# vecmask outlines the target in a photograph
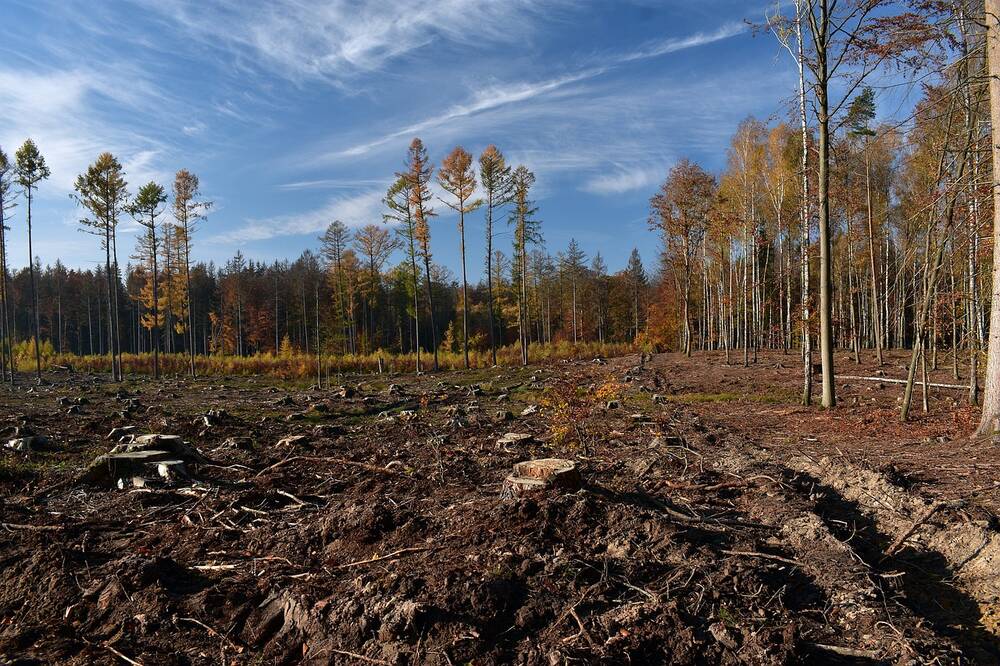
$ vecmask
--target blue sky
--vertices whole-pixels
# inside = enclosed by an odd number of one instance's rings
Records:
[[[10,154],[30,135],[49,161],[53,177],[41,186],[36,213],[35,253],[47,264],[59,257],[69,266],[92,267],[101,258],[94,237],[75,231],[80,212],[69,198],[74,178],[102,151],[110,150],[124,163],[133,189],[152,178],[168,186],[178,167],[195,171],[216,207],[195,240],[195,259],[223,261],[238,249],[253,259],[295,258],[304,248],[318,248],[317,236],[335,218],[355,227],[381,220],[380,200],[413,135],[422,137],[435,164],[458,143],[474,154],[490,143],[497,144],[513,164],[525,163],[538,177],[535,194],[547,248],[554,254],[575,236],[590,256],[600,250],[613,271],[623,266],[633,245],[651,265],[658,240],[645,226],[649,198],[674,162],[686,156],[715,171],[724,167],[726,145],[738,122],[749,114],[765,119],[781,112],[797,85],[791,61],[772,37],[751,35],[743,20],[761,21],[766,4],[733,0],[428,0],[327,0],[133,0],[0,0],[0,146]],[[432,226],[432,248],[436,261],[458,268],[456,218],[441,204]],[[482,266],[482,214],[476,212],[467,223],[470,274]],[[9,250],[14,266],[27,261],[22,205],[15,212]],[[122,246],[131,251],[136,227],[124,223]],[[506,249],[511,239],[504,226],[497,242]]]

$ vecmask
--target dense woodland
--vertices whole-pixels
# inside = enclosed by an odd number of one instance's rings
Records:
[[[847,349],[856,357],[900,348],[913,350],[910,374],[947,363],[970,386],[969,400],[979,401],[978,372],[990,333],[994,169],[991,164],[991,99],[983,2],[918,0],[909,2],[799,0],[758,27],[774,37],[800,80],[784,112],[766,121],[749,117],[733,130],[726,169],[716,175],[687,160],[677,162],[650,201],[649,226],[663,240],[659,257],[648,257],[649,277],[638,252],[617,272],[573,241],[567,248],[546,248],[529,169],[508,164],[500,150],[490,145],[477,158],[458,146],[434,165],[420,139],[413,140],[400,173],[385,195],[383,220],[333,220],[317,245],[294,260],[261,265],[237,254],[223,266],[197,261],[197,228],[210,219],[211,203],[201,198],[197,176],[181,169],[169,191],[158,183],[131,187],[117,158],[103,153],[77,181],[74,193],[102,262],[97,270],[70,270],[53,258],[38,258],[33,266],[18,268],[2,253],[3,335],[22,366],[37,348],[48,354],[107,355],[120,378],[122,353],[188,354],[193,372],[197,355],[324,354],[340,356],[417,353],[417,367],[437,367],[441,352],[496,363],[498,347],[514,346],[526,364],[531,346],[556,342],[636,343],[683,351],[724,350],[728,360],[751,364],[760,348],[796,350],[803,356],[804,400],[810,401],[813,349],[819,350],[825,407],[835,405],[833,350]],[[29,139],[12,158],[0,154],[4,233],[30,233],[31,198],[49,174],[39,150]],[[432,250],[442,242],[460,242],[463,264],[459,275],[434,262]],[[919,99],[905,116],[880,110],[880,102],[907,86]],[[137,248],[117,247],[119,225],[133,219],[144,228]],[[466,237],[464,220],[474,215],[486,220],[486,238]],[[486,266],[466,266],[466,246],[476,242],[485,250]],[[435,216],[446,211],[458,218],[458,233],[445,233]],[[495,242],[500,227],[513,232],[509,248]]]

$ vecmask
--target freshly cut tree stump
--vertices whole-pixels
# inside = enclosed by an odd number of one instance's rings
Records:
[[[579,489],[582,483],[582,479],[574,463],[570,460],[554,458],[546,458],[520,462],[514,465],[513,473],[505,481],[502,491],[501,496],[505,498],[516,497],[535,492],[552,489],[573,490]]]
[[[161,434],[146,434],[133,437],[132,440],[118,445],[111,450],[111,454],[129,453],[152,450],[170,452],[174,458],[178,458],[188,463],[204,463],[209,462],[198,449],[186,442],[179,435]]]
[[[112,453],[99,456],[95,459],[83,474],[80,481],[84,483],[96,485],[108,488],[121,487],[120,480],[127,480],[130,485],[135,477],[141,478],[152,473],[153,477],[160,476],[157,468],[159,463],[170,462],[176,462],[176,456],[173,452],[161,450],[142,450],[128,452]]]

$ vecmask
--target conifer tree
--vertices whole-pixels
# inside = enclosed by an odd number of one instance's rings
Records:
[[[128,204],[127,185],[121,165],[111,153],[101,153],[85,173],[78,176],[75,183],[75,198],[91,215],[80,220],[84,230],[98,236],[105,251],[105,260],[109,321],[109,352],[112,357],[112,375],[114,380],[122,381],[121,353],[118,298],[120,279],[116,248],[116,232],[120,214]]]
[[[497,365],[497,311],[494,302],[493,240],[494,236],[493,225],[494,217],[501,208],[511,202],[513,192],[511,175],[513,170],[506,163],[504,156],[494,145],[488,145],[479,158],[480,180],[485,196],[484,200],[486,215],[486,265],[489,335],[492,363]]]
[[[151,293],[143,301],[150,313],[142,318],[143,326],[152,332],[152,341],[154,368],[154,379],[160,377],[159,350],[161,338],[161,327],[158,256],[159,250],[157,232],[158,218],[163,212],[162,205],[166,202],[167,198],[163,187],[152,181],[140,188],[136,196],[129,207],[129,212],[145,230],[145,234],[139,238],[138,257],[147,264],[150,274]]]
[[[472,156],[459,145],[443,160],[437,177],[442,187],[454,197],[454,201],[443,201],[447,206],[458,213],[459,219],[458,227],[459,231],[462,269],[463,348],[465,368],[470,368],[468,341],[469,337],[468,298],[468,289],[466,265],[465,236],[465,215],[478,209],[484,202],[480,199],[472,199],[476,188],[476,180],[472,165]]]
[[[16,179],[23,189],[27,200],[27,230],[29,257],[29,268],[32,311],[32,320],[37,379],[38,383],[42,383],[39,332],[40,326],[35,264],[32,246],[32,209],[33,193],[40,182],[50,177],[51,173],[36,145],[32,140],[28,138],[15,154],[16,170]]]

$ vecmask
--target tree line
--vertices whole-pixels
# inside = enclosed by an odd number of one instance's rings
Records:
[[[18,362],[29,356],[40,379],[43,358],[60,355],[105,356],[113,378],[123,378],[125,354],[149,354],[154,376],[160,373],[160,354],[185,354],[193,376],[198,355],[252,356],[256,354],[354,356],[386,353],[415,354],[417,370],[428,364],[437,369],[440,350],[461,354],[468,368],[471,351],[485,353],[494,365],[499,347],[518,345],[522,364],[528,362],[529,345],[559,342],[632,342],[646,329],[645,307],[650,281],[637,249],[624,270],[611,275],[600,252],[589,258],[575,241],[554,256],[545,250],[530,191],[535,179],[527,168],[509,166],[500,150],[489,145],[477,159],[458,146],[434,169],[420,140],[413,139],[403,168],[384,196],[384,219],[361,224],[332,220],[317,244],[294,261],[254,262],[239,253],[222,265],[191,259],[196,232],[213,206],[201,194],[198,176],[182,168],[169,189],[150,181],[131,194],[120,160],[104,152],[76,179],[72,196],[82,210],[81,229],[94,236],[100,260],[93,269],[68,268],[59,260],[43,266],[39,257],[17,271],[7,262],[6,235],[0,234],[0,329],[4,379],[13,383]],[[11,234],[12,210],[23,201],[26,205],[23,229],[30,241],[30,205],[39,184],[51,175],[37,146],[28,139],[11,162],[0,149],[0,175],[3,234]],[[462,276],[433,261],[431,229],[439,204],[456,212]],[[466,255],[465,219],[480,212],[486,219],[486,259],[482,278],[470,284]],[[131,218],[142,230],[133,249],[118,248],[120,225]],[[501,223],[511,229],[514,242],[507,252],[495,242]],[[431,194],[432,178],[444,193],[440,200]]]
[[[955,380],[967,380],[970,403],[985,402],[981,430],[995,431],[1000,407],[1000,337],[989,333],[1000,328],[1000,259],[997,177],[1000,161],[994,130],[1000,120],[1000,54],[997,31],[998,0],[965,0],[947,3],[918,0],[909,2],[794,0],[790,13],[774,13],[765,24],[791,56],[800,84],[786,120],[763,122],[749,117],[738,126],[729,145],[727,167],[718,176],[685,159],[676,164],[650,203],[650,225],[663,239],[663,278],[656,301],[680,315],[660,322],[679,348],[724,350],[728,361],[738,351],[744,366],[756,361],[759,348],[800,350],[803,363],[803,403],[811,402],[814,348],[819,347],[824,407],[836,405],[834,349],[848,350],[856,363],[867,353],[881,366],[886,348],[911,350],[901,416],[907,419],[917,375],[923,376],[925,410],[927,371],[948,363]],[[920,97],[908,117],[877,122],[879,93],[897,89],[905,73],[919,78]],[[989,348],[984,397],[980,395],[980,356]],[[880,69],[896,77],[878,88],[872,79]]]

